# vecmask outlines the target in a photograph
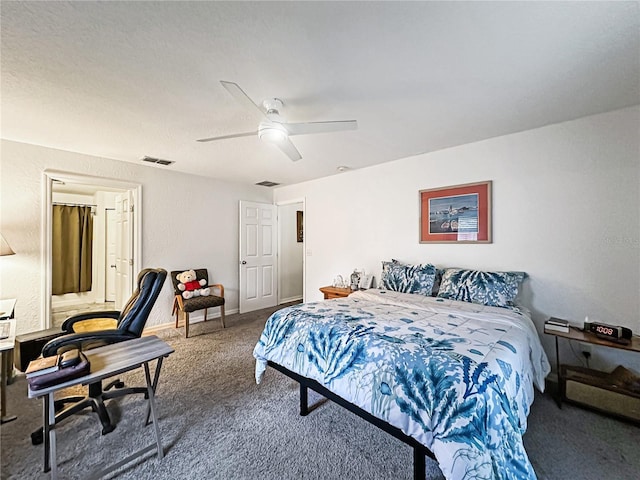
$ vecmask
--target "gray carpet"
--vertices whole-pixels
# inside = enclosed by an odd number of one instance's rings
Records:
[[[160,335],[177,350],[165,361],[157,398],[165,457],[161,462],[150,454],[120,469],[116,476],[123,479],[259,479],[263,480],[334,479],[412,479],[412,449],[333,403],[327,402],[306,417],[298,416],[298,390],[296,382],[269,368],[262,385],[255,385],[252,351],[268,315],[273,309],[248,314],[227,316],[227,329],[222,329],[217,320],[193,325],[191,338],[184,340],[182,330],[165,330]],[[530,415],[529,430],[524,438],[527,451],[540,479],[638,479],[640,474],[640,428],[569,405],[559,409],[548,394],[537,396]],[[60,478],[85,478],[102,464],[110,464],[153,442],[152,427],[142,427],[145,404],[140,395],[108,402],[108,408],[117,427],[112,433],[101,437],[98,419],[91,413],[74,416],[61,424],[58,435],[58,463]],[[30,479],[49,478],[42,471],[42,446],[31,446],[29,433],[40,425],[41,401],[27,399],[25,378],[20,376],[8,389],[8,410],[19,419],[1,426],[1,479]],[[128,385],[142,385],[142,370],[121,377]],[[441,474],[435,462],[427,460],[428,479],[442,479]]]

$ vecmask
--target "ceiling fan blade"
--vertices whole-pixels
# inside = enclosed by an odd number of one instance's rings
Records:
[[[292,161],[296,161],[301,159],[302,157],[301,155],[291,141],[287,137],[287,139],[281,142],[274,142],[273,144],[282,150]]]
[[[247,108],[251,110],[259,112],[261,117],[266,117],[265,112],[262,111],[240,87],[236,83],[225,81],[219,81],[222,85],[238,102],[242,104]]]
[[[297,123],[283,123],[282,125],[286,128],[290,135],[310,134],[334,132],[338,131],[353,130],[357,129],[357,120],[347,120],[345,121],[333,121],[319,122]]]
[[[252,132],[248,132],[236,134],[232,134],[223,136],[212,137],[200,139],[196,140],[199,142],[207,142],[226,139],[253,136],[257,135],[258,131],[254,131]]]

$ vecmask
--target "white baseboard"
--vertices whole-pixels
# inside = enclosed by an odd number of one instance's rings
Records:
[[[282,304],[296,301],[300,301],[304,298],[301,296],[297,296],[293,297],[280,299],[279,304]]]
[[[151,335],[155,332],[171,328],[175,328],[175,321],[173,318],[170,322],[157,325],[149,326],[144,329],[143,334],[147,335]],[[200,323],[204,321],[203,315],[196,316],[190,315],[190,325],[197,323]],[[217,314],[207,314],[207,321],[221,318],[219,313]],[[237,313],[238,313],[239,309],[231,309],[225,310],[225,316],[231,315]]]

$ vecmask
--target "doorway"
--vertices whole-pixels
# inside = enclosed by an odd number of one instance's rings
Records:
[[[278,293],[278,304],[299,301],[304,299],[304,269],[305,265],[304,232],[304,201],[299,201],[290,202],[277,204],[278,214]]]
[[[45,171],[43,211],[43,263],[43,329],[57,326],[69,316],[79,312],[95,310],[120,310],[133,290],[134,272],[140,270],[141,251],[139,237],[141,222],[141,212],[139,207],[141,199],[141,186],[133,183],[56,171]],[[53,233],[52,214],[54,205],[69,207],[91,208],[92,226],[91,282],[89,288],[85,287],[83,291],[73,291],[53,296]]]
[[[305,299],[305,268],[304,217],[305,203],[304,198],[290,201],[274,204],[240,201],[239,262],[239,312],[244,313],[281,304]]]

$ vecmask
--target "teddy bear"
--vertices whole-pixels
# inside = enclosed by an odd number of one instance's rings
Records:
[[[178,288],[182,293],[183,298],[188,299],[199,296],[206,296],[210,295],[210,288],[206,287],[206,280],[203,279],[199,280],[196,279],[196,274],[194,270],[187,270],[176,275],[177,280],[179,281]]]

